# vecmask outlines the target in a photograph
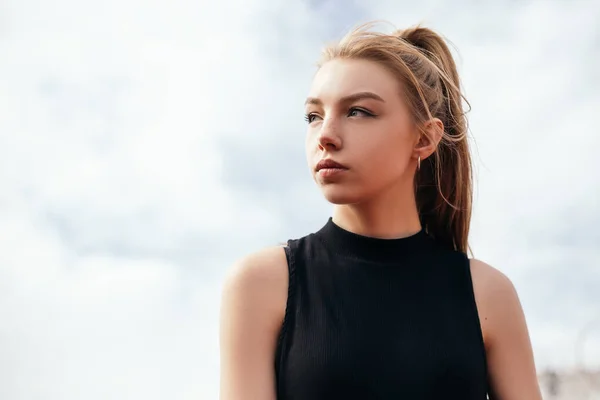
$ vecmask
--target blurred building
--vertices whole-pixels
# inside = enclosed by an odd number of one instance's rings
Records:
[[[595,371],[587,370],[574,370],[560,371],[548,370],[539,375],[539,379],[543,400],[600,400],[600,370]]]

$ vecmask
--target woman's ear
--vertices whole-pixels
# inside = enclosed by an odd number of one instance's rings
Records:
[[[414,157],[423,160],[427,158],[434,153],[438,145],[442,138],[444,130],[444,126],[441,120],[437,118],[433,118],[423,124],[419,138],[415,146],[414,153]]]

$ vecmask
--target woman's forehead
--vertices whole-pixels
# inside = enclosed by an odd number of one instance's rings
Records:
[[[309,99],[318,99],[322,102],[337,102],[343,99],[358,93],[371,93],[379,97],[385,101],[391,100],[392,97],[397,97],[398,91],[398,82],[391,72],[375,62],[364,60],[336,59],[324,64],[315,75],[308,95]]]

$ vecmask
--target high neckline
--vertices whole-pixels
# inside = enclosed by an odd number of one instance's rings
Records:
[[[327,222],[316,234],[336,253],[341,255],[368,261],[383,262],[395,262],[404,259],[409,256],[419,254],[424,250],[431,246],[432,240],[423,229],[416,233],[407,237],[387,239],[367,236],[354,233],[347,230],[336,224],[330,216]]]

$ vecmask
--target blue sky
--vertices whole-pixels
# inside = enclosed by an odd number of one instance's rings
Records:
[[[0,399],[169,399],[216,398],[218,389],[218,311],[221,280],[232,262],[250,251],[319,229],[331,211],[312,183],[304,161],[304,126],[302,105],[321,47],[357,23],[382,18],[402,28],[419,22],[439,30],[455,44],[466,93],[472,107],[470,118],[476,168],[476,201],[471,239],[475,255],[506,273],[517,286],[528,318],[538,367],[571,367],[576,363],[574,347],[580,329],[600,317],[600,212],[597,207],[600,189],[599,133],[594,117],[600,108],[600,1],[459,2],[421,1],[310,1],[225,0],[221,2],[114,0],[100,2],[7,0],[0,7],[0,264]],[[586,366],[600,366],[600,321],[584,341]]]

